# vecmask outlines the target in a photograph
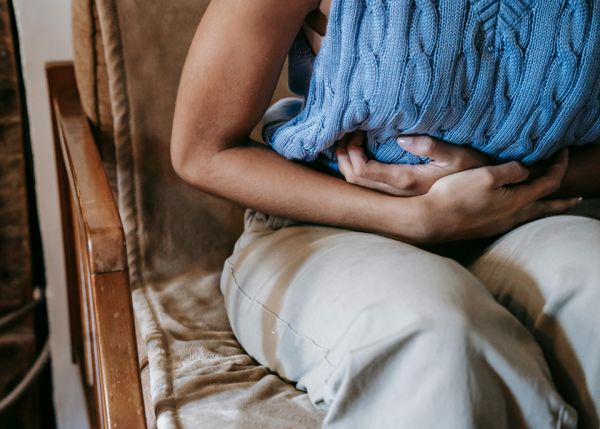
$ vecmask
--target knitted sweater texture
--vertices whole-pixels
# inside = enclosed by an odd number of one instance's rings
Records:
[[[335,161],[333,146],[344,134],[358,130],[367,130],[367,150],[371,158],[390,163],[418,163],[427,161],[402,150],[395,140],[402,135],[429,135],[451,143],[473,147],[499,162],[514,160],[531,163],[548,157],[563,147],[600,141],[600,0],[334,0],[322,49],[316,59],[307,97],[302,111],[270,136],[268,142],[275,150],[290,159],[310,161],[323,157]]]

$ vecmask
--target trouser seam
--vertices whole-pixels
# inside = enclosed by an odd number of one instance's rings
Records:
[[[267,307],[261,302],[247,293],[240,284],[236,277],[235,270],[233,264],[229,261],[225,262],[230,266],[230,270],[233,281],[236,286],[245,297],[250,300],[256,303],[265,311],[269,313],[282,323],[296,336],[307,340],[315,346],[325,352],[323,358],[328,364],[334,368],[337,367],[328,359],[329,349],[320,345],[312,338],[306,335],[299,333],[291,324],[291,323],[283,319],[277,314],[273,311]]]

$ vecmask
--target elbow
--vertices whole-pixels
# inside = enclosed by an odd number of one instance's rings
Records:
[[[215,156],[219,151],[210,149],[216,146],[210,142],[199,140],[190,141],[183,139],[172,138],[170,144],[170,159],[172,167],[176,175],[185,182],[190,185],[205,192],[213,193],[216,178],[214,172],[214,167]]]
[[[186,181],[187,181],[186,177],[188,176],[189,164],[186,159],[185,153],[190,150],[186,148],[186,144],[180,140],[172,137],[170,144],[170,158],[172,167],[177,176]]]
[[[203,160],[203,156],[202,152],[197,150],[193,145],[185,140],[176,138],[172,138],[170,144],[170,157],[172,168],[177,176],[190,185],[198,187],[202,185],[201,180],[203,175],[201,166],[206,164],[206,160]]]

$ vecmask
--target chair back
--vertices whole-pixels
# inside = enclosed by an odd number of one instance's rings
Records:
[[[169,145],[177,89],[185,58],[197,26],[210,0],[174,0],[163,2],[148,2],[132,0],[73,0],[73,22],[76,75],[84,109],[91,122],[119,209],[126,233],[131,278],[133,287],[145,281],[161,281],[204,266],[206,270],[218,269],[231,251],[232,246],[242,229],[242,208],[194,189],[178,178],[172,168],[169,153]],[[277,98],[286,93],[286,85],[280,85]]]

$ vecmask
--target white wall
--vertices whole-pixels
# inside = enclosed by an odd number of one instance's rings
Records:
[[[70,16],[70,0],[13,0],[16,13],[18,30],[20,35],[21,53],[25,82],[35,172],[37,200],[46,270],[54,392],[54,399],[58,426],[62,429],[85,429],[89,427],[84,403],[78,368],[70,363],[70,346],[64,266],[55,165],[47,89],[43,65],[48,61],[71,59],[72,55]]]

